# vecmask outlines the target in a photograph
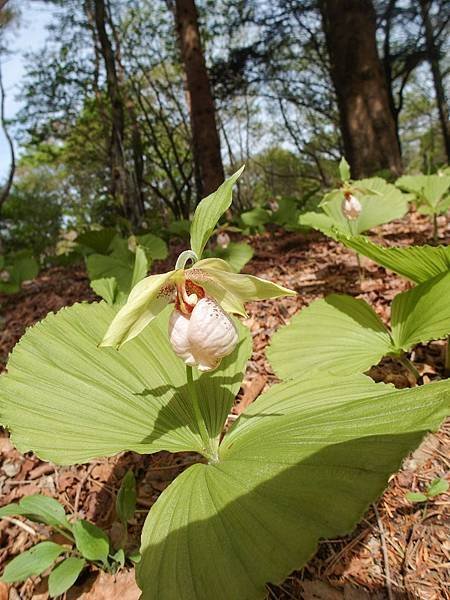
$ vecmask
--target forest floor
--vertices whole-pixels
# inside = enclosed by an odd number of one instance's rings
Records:
[[[391,477],[388,488],[351,535],[340,539],[321,541],[315,557],[300,571],[295,572],[280,585],[267,587],[267,600],[358,600],[371,599],[450,600],[450,494],[440,495],[426,507],[411,504],[404,498],[407,491],[418,491],[436,477],[450,477],[450,420],[437,433],[429,435],[418,449],[404,461],[402,469]],[[304,234],[273,231],[249,238],[256,255],[243,271],[273,280],[299,292],[297,297],[249,304],[246,324],[252,332],[254,349],[234,412],[239,413],[276,379],[265,358],[265,348],[275,330],[300,309],[316,299],[333,292],[347,293],[368,300],[385,322],[389,321],[389,307],[394,296],[409,287],[408,282],[363,259],[365,278],[360,283],[354,253],[315,232]],[[138,510],[133,524],[131,537],[137,547],[140,529],[148,511],[159,495],[193,459],[190,455],[161,452],[150,456],[142,456],[131,452],[81,465],[63,468],[41,461],[32,454],[22,455],[11,446],[7,433],[0,430],[0,505],[15,501],[26,495],[41,493],[55,497],[72,513],[92,521],[108,530],[112,538],[118,534],[114,505],[115,494],[127,469],[133,467],[138,483]],[[94,301],[94,297],[83,267],[48,269],[14,297],[0,297],[0,372],[4,367],[9,352],[28,327],[52,311],[79,301]],[[92,571],[66,595],[66,600],[137,600],[139,593],[131,571],[125,570],[114,576]],[[8,560],[46,537],[48,531],[45,526],[27,523],[25,527],[10,520],[1,520],[0,525],[0,572]],[[374,233],[388,245],[429,243],[431,230],[427,219],[413,213],[402,221],[384,226]],[[443,342],[433,342],[415,349],[414,361],[421,375],[421,384],[444,377]],[[47,600],[46,581],[38,577],[16,586],[0,585],[0,600]],[[394,383],[398,387],[412,386],[411,377],[401,364],[389,359],[369,372],[375,380]],[[450,243],[450,230],[442,217],[440,225],[440,242]],[[173,247],[170,261],[154,263],[154,272],[165,270],[176,252],[183,248]]]

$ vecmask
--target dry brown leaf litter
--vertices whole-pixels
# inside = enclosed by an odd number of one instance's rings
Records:
[[[315,557],[300,571],[294,573],[278,586],[268,586],[268,599],[353,600],[375,599],[450,600],[450,494],[441,495],[424,510],[422,506],[413,506],[405,500],[405,492],[421,490],[435,477],[448,477],[450,462],[450,427],[447,422],[436,434],[429,435],[420,448],[405,461],[402,470],[391,478],[389,487],[375,508],[371,508],[351,536],[342,539],[322,541]],[[276,379],[264,355],[265,348],[273,333],[299,310],[316,299],[333,292],[346,293],[366,299],[385,321],[389,321],[389,307],[394,295],[410,287],[407,282],[364,259],[365,280],[360,285],[356,261],[352,252],[314,232],[305,235],[275,231],[250,238],[256,255],[244,271],[272,280],[298,291],[298,297],[249,304],[246,325],[251,329],[254,350],[234,412],[238,414]],[[0,498],[3,505],[35,492],[57,497],[69,513],[88,519],[107,529],[114,541],[122,535],[114,510],[114,498],[127,468],[133,468],[138,480],[138,511],[132,524],[131,547],[138,545],[139,533],[147,512],[159,495],[180,472],[199,458],[193,453],[170,454],[163,452],[148,456],[124,453],[116,457],[65,468],[42,462],[31,454],[23,456],[12,447],[5,433],[0,434]],[[92,301],[95,297],[82,267],[50,269],[28,284],[20,294],[12,297],[0,297],[2,325],[0,329],[0,368],[4,365],[10,350],[28,327],[52,311],[82,300]],[[108,599],[134,600],[138,595],[131,571],[125,570],[114,576],[96,573],[94,569],[67,595],[67,599],[99,600]],[[44,526],[26,521],[19,525],[3,519],[0,523],[0,569],[11,558],[46,537],[48,529]],[[428,243],[431,231],[427,218],[411,214],[406,220],[380,228],[374,235],[388,245]],[[414,359],[425,383],[443,376],[443,343],[434,342],[417,348]],[[47,600],[46,579],[34,578],[16,586],[0,585],[0,600]],[[414,384],[403,366],[390,358],[371,370],[373,379],[393,382],[398,388]],[[445,219],[440,218],[441,240],[448,242],[450,238]],[[174,259],[155,264],[154,271],[164,271]]]

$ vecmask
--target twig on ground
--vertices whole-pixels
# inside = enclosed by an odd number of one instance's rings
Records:
[[[11,517],[4,516],[2,519],[15,525],[21,528],[25,531],[31,535],[35,536],[39,535],[38,534],[32,527],[21,521],[15,518]]]
[[[391,583],[391,579],[388,554],[386,543],[385,534],[384,528],[375,502],[372,505],[376,517],[380,538],[382,550],[384,565],[386,586],[386,590],[388,595],[389,600],[394,600]]]
[[[93,469],[97,464],[97,462],[94,462],[88,467],[86,472],[82,479],[79,482],[77,488],[74,504],[74,514],[77,518],[78,516],[78,512],[80,497],[81,492],[84,485],[88,479]]]

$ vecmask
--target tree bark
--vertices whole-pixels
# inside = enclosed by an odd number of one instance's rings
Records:
[[[177,33],[182,59],[186,74],[187,90],[192,132],[195,169],[198,175],[200,189],[196,191],[200,198],[214,192],[224,179],[224,173],[220,148],[220,139],[217,126],[214,102],[201,43],[198,20],[198,15],[194,0],[175,0],[174,14]]]
[[[402,170],[400,149],[396,134],[395,120],[391,109],[385,76],[376,45],[376,17],[373,5],[371,0],[320,0],[320,6],[324,31],[331,64],[331,76],[335,88],[340,116],[340,125],[346,157],[350,164],[353,178],[358,178],[371,175],[381,170],[388,170],[395,175],[399,175]]]
[[[138,226],[142,213],[142,208],[139,199],[134,196],[128,171],[125,150],[125,105],[118,75],[115,54],[106,27],[108,17],[104,0],[94,0],[94,13],[97,32],[106,73],[108,95],[111,105],[112,128],[111,135],[111,160],[112,182],[112,194],[122,205],[125,217],[130,220],[133,225]]]
[[[448,163],[450,161],[450,131],[449,112],[442,75],[439,62],[439,51],[436,45],[429,13],[431,3],[430,0],[420,0],[421,15],[425,31],[425,40],[428,60],[431,68],[433,79],[437,104],[446,154]]]

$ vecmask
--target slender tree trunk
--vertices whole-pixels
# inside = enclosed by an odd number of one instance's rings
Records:
[[[420,0],[421,13],[425,31],[425,37],[427,53],[427,57],[431,67],[435,91],[437,105],[438,109],[447,160],[450,163],[450,131],[449,112],[442,75],[439,62],[439,52],[435,42],[432,25],[429,14],[429,10],[431,4],[430,0]]]
[[[2,207],[2,206],[8,198],[13,182],[16,166],[14,145],[6,124],[5,107],[5,92],[3,82],[1,64],[0,65],[0,122],[10,150],[11,159],[9,173],[5,184],[0,191],[0,212]]]
[[[184,64],[186,75],[188,99],[192,130],[194,162],[199,176],[201,189],[197,191],[200,198],[213,192],[223,182],[224,173],[220,149],[220,142],[215,113],[215,107],[205,61],[201,44],[197,12],[194,0],[175,0],[175,20],[182,60]]]
[[[96,27],[106,73],[108,94],[111,105],[112,128],[111,135],[111,159],[112,181],[112,194],[121,203],[125,215],[135,226],[139,224],[141,213],[139,200],[134,196],[128,171],[125,150],[125,110],[113,47],[106,28],[108,17],[104,0],[93,0]]]
[[[399,117],[400,111],[396,104],[394,95],[393,84],[394,79],[392,69],[391,40],[391,34],[393,15],[396,5],[397,0],[389,0],[386,10],[385,17],[385,25],[383,51],[383,65],[385,76],[390,109],[394,119],[396,137],[401,154],[401,143],[399,129]]]
[[[376,16],[371,0],[320,0],[323,25],[331,66],[331,75],[336,92],[345,152],[347,158],[351,166],[352,176],[356,178],[370,175],[381,170],[388,170],[397,176],[402,170],[400,150],[396,134],[394,114],[392,114],[384,71],[378,55],[376,43]]]

